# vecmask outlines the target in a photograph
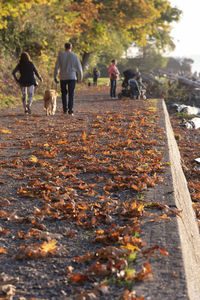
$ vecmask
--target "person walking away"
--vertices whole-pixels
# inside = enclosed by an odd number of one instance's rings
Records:
[[[111,64],[109,68],[108,67],[108,72],[110,76],[110,96],[112,99],[116,99],[116,94],[117,80],[120,74],[120,73],[116,65],[116,61],[114,58],[111,62]]]
[[[128,80],[128,84],[130,85],[132,97],[135,101],[136,98],[137,100],[138,98],[140,94],[140,93],[137,81],[136,80],[136,74],[134,74],[133,77]]]
[[[82,67],[80,61],[78,57],[75,53],[72,52],[72,45],[70,42],[66,42],[68,43],[65,43],[65,52],[59,53],[55,66],[54,73],[54,79],[57,85],[58,82],[57,77],[59,71],[60,84],[62,99],[63,111],[66,115],[67,111],[69,115],[73,115],[74,98],[74,94],[76,83],[76,81],[82,81],[83,75]],[[78,74],[78,79],[77,76],[77,72]],[[68,102],[67,99],[67,95],[68,97]]]
[[[34,87],[38,85],[34,75],[36,75],[38,79],[42,82],[43,80],[41,76],[36,68],[29,55],[27,52],[22,52],[20,56],[18,64],[12,72],[12,74],[17,83],[20,85],[22,93],[22,98],[25,114],[31,114],[31,107],[33,102],[34,88]],[[18,71],[20,73],[20,77],[19,78],[15,75]],[[27,94],[28,96],[28,102],[27,99]]]
[[[97,81],[100,76],[100,72],[96,69],[98,68],[94,68],[93,71],[93,85],[96,86],[97,85]]]
[[[137,66],[135,70],[136,78],[141,76],[141,74],[138,67]]]

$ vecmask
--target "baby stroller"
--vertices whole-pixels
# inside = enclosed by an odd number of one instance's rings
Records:
[[[118,93],[118,99],[122,99],[122,97],[132,97],[132,95],[130,87],[128,83],[128,80],[132,78],[133,78],[134,74],[135,74],[134,70],[130,69],[123,71],[124,79],[122,83],[122,89],[120,93]]]
[[[134,70],[132,69],[128,69],[123,72],[124,76],[124,79],[122,83],[122,89],[120,93],[118,95],[118,99],[122,99],[124,97],[128,97],[133,98],[133,94],[132,93],[131,88],[128,82],[130,78],[131,79],[136,74]],[[142,85],[142,88],[140,88],[140,95],[139,97],[144,100],[146,100],[146,94],[145,96],[146,90],[146,89],[142,83],[139,84]],[[141,78],[141,75],[138,76]]]

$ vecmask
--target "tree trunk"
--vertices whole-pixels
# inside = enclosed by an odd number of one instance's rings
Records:
[[[82,65],[83,71],[84,71],[86,67],[89,60],[90,56],[91,53],[87,53],[85,51],[82,57]]]

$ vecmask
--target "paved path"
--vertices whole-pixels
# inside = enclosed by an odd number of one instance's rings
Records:
[[[151,266],[153,271],[153,280],[142,283],[136,283],[134,287],[138,295],[144,295],[145,299],[158,300],[170,299],[171,300],[182,299],[200,300],[200,238],[198,228],[196,223],[189,192],[187,188],[187,183],[183,174],[180,163],[180,157],[176,142],[174,138],[168,115],[164,101],[160,99],[154,102],[158,108],[159,123],[165,134],[164,142],[160,149],[164,154],[163,159],[171,164],[166,168],[165,178],[164,182],[157,185],[153,188],[149,189],[145,194],[145,201],[153,201],[168,205],[171,208],[180,210],[181,217],[174,215],[170,221],[156,222],[145,222],[142,226],[142,231],[141,235],[150,247],[157,245],[166,249],[169,255],[162,259],[154,254],[150,259]],[[23,115],[21,106],[7,110],[0,111],[0,129],[5,128],[11,131],[15,130],[16,137],[15,144],[11,145],[5,135],[1,133],[1,142],[4,146],[0,150],[1,159],[6,152],[10,159],[21,155],[18,147],[17,140],[23,139],[23,132],[20,132],[19,123],[29,127],[29,131],[26,132],[26,140],[34,139],[34,143],[40,140],[40,134],[43,135],[46,130],[46,125],[52,131],[61,131],[63,124],[73,134],[78,130],[87,128],[94,116],[99,115],[103,116],[107,110],[115,114],[122,111],[131,110],[146,104],[152,106],[152,101],[135,101],[133,106],[133,100],[112,100],[108,98],[108,87],[97,89],[95,96],[93,88],[88,89],[87,93],[78,92],[76,97],[75,106],[75,114],[74,118],[70,118],[62,114],[61,104],[59,100],[56,116],[47,119],[43,110],[42,100],[35,102],[33,106],[33,112],[31,116],[25,116]],[[5,200],[5,195],[9,200],[14,196],[16,189],[15,179],[13,177],[6,185],[2,182],[0,185],[1,198]],[[48,296],[41,299],[69,299],[55,295],[54,297]],[[33,136],[31,128],[37,129],[38,134]],[[6,143],[10,144],[8,150],[4,152]],[[24,149],[28,149],[28,144],[24,142]],[[55,129],[55,117],[58,128]],[[111,299],[110,296],[106,297],[100,299]],[[3,238],[0,238],[0,249],[2,240],[3,243]],[[75,128],[78,121],[79,129]],[[3,263],[3,259],[1,255],[1,263]],[[3,267],[1,271],[7,271]],[[4,225],[3,220],[0,225]]]

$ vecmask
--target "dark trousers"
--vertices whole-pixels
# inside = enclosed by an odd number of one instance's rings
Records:
[[[93,85],[97,85],[97,80],[98,78],[97,77],[93,77]]]
[[[116,97],[116,91],[117,81],[112,79],[110,79],[110,96],[112,97]]]
[[[130,86],[132,97],[138,99],[138,98],[140,94],[139,90],[137,85],[133,83],[134,84],[130,84]]]
[[[69,114],[72,114],[73,112],[74,94],[74,92],[76,84],[76,80],[60,80],[61,93],[62,97],[63,112],[67,112],[67,110]],[[67,93],[68,95],[68,103],[67,100]]]

